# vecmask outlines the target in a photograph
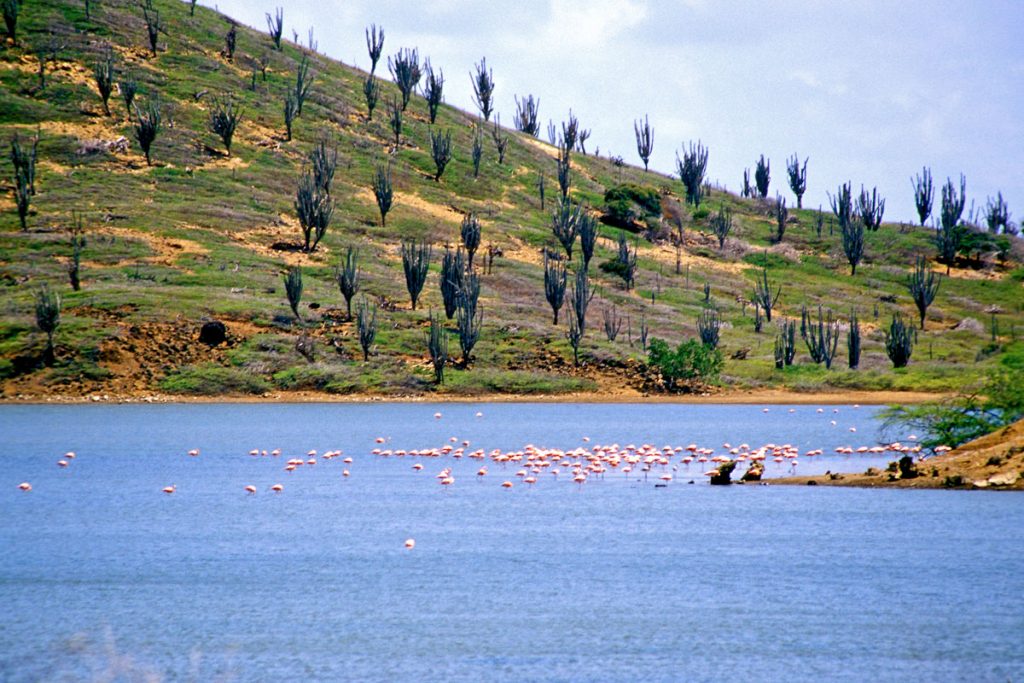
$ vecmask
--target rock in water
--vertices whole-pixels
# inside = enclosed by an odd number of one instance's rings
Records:
[[[226,338],[226,326],[221,321],[211,321],[203,324],[199,337],[199,341],[210,346],[216,346],[224,342]]]
[[[741,481],[761,481],[763,475],[764,469],[763,465],[759,462],[755,461],[750,466],[741,478]]]

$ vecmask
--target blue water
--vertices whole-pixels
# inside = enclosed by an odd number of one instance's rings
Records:
[[[467,439],[473,448],[520,448],[526,444],[565,448],[602,443],[676,445],[792,443],[803,449],[823,448],[825,456],[800,459],[799,471],[855,471],[891,458],[831,455],[836,446],[874,445],[879,438],[873,408],[794,407],[659,405],[486,404],[476,405],[369,404],[357,405],[0,406],[0,680],[335,681],[825,681],[1024,681],[1024,497],[990,492],[861,490],[771,486],[708,487],[697,467],[678,464],[668,487],[613,471],[580,487],[546,473],[530,488],[496,464],[478,481],[479,460],[371,456],[372,448],[424,448]],[[285,473],[283,461],[311,450],[342,449],[354,462],[331,461]],[[457,482],[443,489],[434,476],[449,465]],[[248,456],[250,448],[283,450],[281,458]],[[67,449],[78,453],[66,470],[54,464]],[[789,472],[769,462],[769,475]]]

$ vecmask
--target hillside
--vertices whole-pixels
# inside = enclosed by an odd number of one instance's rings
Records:
[[[557,200],[556,146],[511,129],[504,163],[499,163],[490,125],[484,129],[483,161],[475,178],[470,154],[476,115],[442,105],[434,131],[451,132],[454,159],[436,182],[426,102],[413,94],[397,148],[384,104],[399,92],[387,76],[387,57],[404,47],[388,35],[378,70],[382,95],[369,122],[363,91],[365,73],[311,52],[312,88],[288,141],[282,112],[304,50],[286,39],[278,52],[266,33],[238,26],[234,59],[224,56],[228,20],[214,11],[171,0],[153,0],[162,25],[155,57],[149,50],[144,12],[134,0],[91,2],[38,0],[22,6],[15,41],[0,51],[0,138],[40,136],[35,192],[23,231],[15,207],[13,169],[6,157],[0,168],[0,289],[0,378],[5,399],[53,397],[256,394],[298,392],[400,396],[591,394],[629,398],[662,390],[639,339],[641,322],[672,345],[697,335],[697,316],[708,307],[719,311],[724,369],[714,391],[771,389],[807,393],[851,390],[949,392],[974,383],[990,368],[1024,362],[1024,275],[1018,238],[1001,260],[989,253],[945,267],[937,262],[932,229],[887,223],[866,235],[865,256],[852,277],[832,215],[790,208],[784,238],[775,243],[773,203],[711,189],[698,211],[687,205],[681,181],[598,155],[599,138],[572,156],[571,198],[601,212],[607,190],[628,183],[657,195],[661,209],[628,237],[638,256],[634,288],[599,266],[615,257],[620,229],[603,224],[589,275],[597,294],[591,304],[577,368],[566,336],[569,293],[557,327],[544,296],[543,249],[562,252],[550,229]],[[435,386],[425,338],[429,311],[444,312],[438,274],[445,245],[458,245],[461,220],[471,212],[482,222],[482,244],[476,256],[483,324],[470,364],[448,367],[443,385]],[[294,194],[311,149],[320,139],[337,148],[333,221],[314,253],[304,253]],[[794,365],[777,371],[772,354],[779,318],[799,319],[802,307],[832,309],[843,325],[833,368],[814,363],[799,337]],[[918,317],[905,285],[918,254],[943,278],[907,367],[895,371],[886,354],[884,329],[896,311],[913,323]],[[133,73],[141,106],[158,96],[164,119],[147,165],[119,91],[115,89],[106,115],[92,73],[110,46],[118,81]],[[378,330],[372,355],[364,362],[355,323],[347,319],[334,272],[349,246],[358,248],[362,300],[377,307]],[[412,238],[433,244],[432,268],[415,312],[406,291],[399,243]],[[46,336],[35,327],[34,299],[43,283],[61,295],[63,309],[52,363],[46,363]],[[210,111],[230,98],[243,112],[229,155],[208,126]],[[763,271],[781,292],[772,320],[756,333],[751,294]],[[378,166],[387,161],[393,170],[394,204],[383,227],[370,183]],[[845,324],[852,309],[858,312],[864,344],[859,369],[846,367]],[[298,323],[289,308],[282,276],[296,264],[302,268],[304,287]],[[70,288],[71,229],[82,221],[81,291]],[[722,249],[709,227],[710,213],[729,207],[735,224]],[[200,326],[211,319],[226,324],[226,343],[211,347],[198,341]],[[790,198],[782,160],[775,160],[771,189]],[[613,311],[624,322],[616,340],[608,341],[602,320]],[[45,63],[45,86],[39,82],[39,57],[51,43],[62,48]],[[460,356],[453,321],[447,323],[451,355]],[[471,65],[434,65],[463,78]],[[362,43],[363,26],[340,27]],[[681,250],[675,245],[676,219],[685,231]],[[544,177],[547,202],[542,210],[537,185]],[[542,119],[568,117],[568,112],[542,112]],[[265,74],[255,65],[265,55]]]

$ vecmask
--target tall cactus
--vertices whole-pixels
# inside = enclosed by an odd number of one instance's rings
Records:
[[[465,286],[465,279],[467,270],[465,257],[462,248],[457,248],[454,252],[447,245],[442,260],[440,276],[440,286],[446,317],[450,320],[455,314],[457,307],[459,294]]]
[[[423,288],[429,269],[431,254],[431,246],[425,242],[403,241],[401,245],[401,252],[407,290],[410,296],[412,310],[416,310],[417,302]]]
[[[718,240],[720,249],[724,249],[724,245],[728,236],[732,229],[733,225],[732,210],[722,205],[718,211],[712,215],[709,222],[712,230]]]
[[[819,304],[817,321],[812,320],[806,308],[802,308],[802,316],[801,333],[813,361],[819,364],[824,362],[827,369],[830,369],[836,352],[839,336],[839,322],[833,316],[831,308],[823,318],[822,308]]]
[[[634,123],[634,128],[638,153],[644,164],[646,173],[648,170],[649,160],[653,152],[654,132],[652,127],[650,126],[648,117],[646,114],[642,124],[638,119]]]
[[[527,95],[520,101],[517,95],[515,98],[516,112],[513,121],[516,129],[534,137],[538,136],[540,132],[539,113],[539,98],[535,99],[532,95]]]
[[[679,159],[678,152],[676,156],[678,174],[686,189],[686,201],[698,209],[702,198],[702,190],[708,162],[708,150],[698,141],[696,145],[691,141],[688,149],[684,149],[683,159]]]
[[[940,285],[940,279],[927,266],[926,258],[918,256],[915,260],[913,272],[908,276],[907,285],[908,290],[918,310],[920,319],[920,329],[924,330],[927,309],[934,300]]]
[[[922,174],[911,179],[912,184],[914,188],[915,200],[915,204],[919,217],[921,226],[924,226],[926,221],[930,215],[932,210],[934,195],[934,190],[931,170],[927,167],[923,167]]]
[[[425,77],[424,96],[427,102],[429,119],[431,125],[435,124],[440,105],[443,101],[443,88],[445,80],[442,70],[438,69],[436,73],[428,58],[425,63]]]
[[[274,49],[281,51],[282,47],[281,43],[283,32],[283,8],[277,7],[273,17],[270,13],[266,13],[266,21],[268,28],[268,32],[274,45]]]
[[[389,70],[401,94],[401,111],[404,112],[412,95],[422,76],[418,48],[402,48],[394,56],[388,58],[388,64]]]
[[[559,146],[557,160],[557,176],[559,185],[563,199],[567,199],[571,181],[571,148],[568,143],[563,141]]]
[[[376,24],[372,24],[365,29],[366,43],[369,56],[371,60],[371,64],[370,75],[373,75],[382,54],[384,40],[385,36],[383,27],[378,28]]]
[[[470,74],[472,82],[474,94],[474,101],[481,113],[485,121],[489,121],[494,105],[493,99],[494,95],[495,83],[493,79],[493,71],[487,68],[486,58],[482,58],[480,63],[475,64],[475,73]]]
[[[352,299],[360,289],[360,271],[358,263],[358,251],[349,245],[344,258],[337,267],[335,275],[337,283],[346,303],[346,316],[348,320],[352,321]]]
[[[381,217],[381,226],[386,228],[386,216],[392,206],[394,197],[391,174],[391,164],[377,163],[372,181],[372,187]]]
[[[851,276],[855,276],[856,268],[863,258],[865,247],[865,237],[864,224],[860,216],[858,215],[840,223],[843,250],[851,267]]]
[[[440,316],[436,316],[431,312],[429,316],[429,327],[425,337],[434,373],[435,384],[441,385],[444,380],[444,368],[448,360],[448,338],[444,331]]]
[[[580,213],[577,225],[577,231],[580,241],[580,248],[582,259],[582,265],[585,270],[589,270],[589,264],[594,254],[598,236],[598,223],[596,218],[588,213],[585,205],[580,207]]]
[[[847,335],[848,365],[850,369],[857,369],[859,365],[861,352],[861,335],[859,321],[856,313],[856,309],[851,309],[849,327]]]
[[[301,317],[298,310],[303,290],[303,285],[302,272],[300,266],[292,266],[286,273],[284,277],[284,282],[288,303],[295,316],[296,320],[301,321]]]
[[[860,216],[864,223],[865,228],[869,231],[877,231],[881,224],[884,213],[885,205],[885,199],[878,196],[877,188],[873,188],[869,195],[863,186],[857,200],[857,208],[856,213]]]
[[[461,224],[460,233],[462,243],[465,248],[468,257],[467,262],[468,268],[472,270],[474,256],[481,243],[481,223],[474,213],[470,213],[464,217]]]
[[[770,180],[770,161],[765,159],[762,154],[756,164],[754,177],[757,191],[759,196],[763,199],[767,197]]]
[[[780,284],[773,295],[767,272],[767,266],[763,267],[760,279],[755,281],[755,287],[753,299],[764,312],[765,317],[768,322],[771,322],[772,316],[772,310],[780,297],[782,288]]]
[[[950,178],[941,190],[940,220],[936,236],[936,243],[940,257],[947,267],[948,275],[966,231],[960,222],[965,207],[966,197],[966,182],[964,177],[961,173],[959,194]]]
[[[705,308],[699,314],[697,318],[697,327],[702,343],[710,349],[717,349],[720,339],[721,319],[717,310],[712,308]]]
[[[787,225],[788,217],[788,211],[785,198],[778,194],[776,200],[773,206],[773,211],[776,223],[776,234],[772,237],[773,241],[780,243],[784,236]]]
[[[792,365],[795,355],[795,334],[796,326],[795,322],[783,320],[781,324],[775,340],[774,349],[774,355],[775,365],[778,370]]]
[[[435,164],[436,172],[434,178],[435,182],[439,182],[447,166],[452,159],[452,147],[451,134],[450,130],[443,134],[439,131],[431,131],[429,132],[431,144],[431,154]]]
[[[369,303],[364,297],[357,306],[356,321],[359,342],[363,352],[364,362],[369,361],[369,355],[376,337],[377,329],[377,307]]]
[[[907,365],[911,356],[913,345],[913,328],[905,324],[901,316],[897,312],[893,317],[888,330],[885,333],[885,342],[887,354],[893,364],[894,368],[901,368]]]
[[[572,251],[577,235],[582,212],[582,205],[574,205],[571,200],[563,196],[552,217],[552,230],[556,238],[565,250],[568,258],[572,259]]]
[[[544,260],[544,276],[545,296],[553,312],[553,324],[557,325],[559,321],[559,312],[563,304],[567,278],[565,264],[558,260],[551,259],[545,249]]]
[[[802,197],[806,191],[807,183],[807,168],[808,158],[805,159],[801,168],[797,154],[795,154],[787,160],[787,172],[789,179],[789,184],[791,189],[797,197],[797,208],[802,210]]]

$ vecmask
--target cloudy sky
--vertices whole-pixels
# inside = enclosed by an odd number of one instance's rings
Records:
[[[295,29],[303,40],[312,25],[322,53],[368,69],[364,30],[371,22],[385,27],[385,55],[413,46],[445,72],[445,101],[473,112],[470,70],[485,56],[496,81],[497,110],[509,124],[515,109],[514,95],[540,97],[542,122],[564,120],[570,108],[593,134],[587,146],[638,164],[632,121],[647,114],[656,132],[652,168],[673,173],[676,153],[686,141],[701,140],[709,149],[708,178],[736,191],[744,173],[762,153],[771,160],[773,190],[789,195],[784,160],[794,153],[810,158],[805,206],[827,205],[827,193],[844,181],[878,187],[887,200],[886,220],[912,220],[915,215],[910,177],[927,164],[938,183],[964,172],[970,200],[980,207],[1001,189],[1018,224],[1024,215],[1024,7],[1022,0],[983,0],[967,3],[944,0],[517,0],[432,0],[428,2],[389,0],[202,0],[244,23],[265,30],[264,13],[283,5],[286,37]]]

